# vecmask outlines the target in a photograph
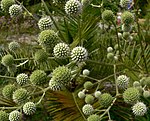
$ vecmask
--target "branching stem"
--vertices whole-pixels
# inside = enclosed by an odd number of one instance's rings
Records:
[[[84,120],[85,121],[87,121],[84,115],[80,109],[79,105],[78,104],[75,96],[74,93],[72,93],[74,101],[76,105],[76,106],[78,109]]]

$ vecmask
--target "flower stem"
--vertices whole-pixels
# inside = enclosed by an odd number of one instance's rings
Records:
[[[87,121],[84,115],[80,109],[75,96],[74,93],[72,93],[74,101],[76,105],[76,106],[78,109],[84,120]]]
[[[116,97],[119,93],[118,88],[117,82],[118,84],[116,74],[116,65],[114,63],[114,77],[115,81],[116,93]]]
[[[14,77],[4,76],[0,75],[0,78],[4,78],[11,79],[17,79]]]

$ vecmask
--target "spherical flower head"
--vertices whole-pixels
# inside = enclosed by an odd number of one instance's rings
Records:
[[[83,113],[86,115],[91,115],[94,111],[93,106],[89,104],[85,104],[82,108]]]
[[[150,96],[150,91],[144,91],[143,94],[144,99],[145,98],[149,98]]]
[[[87,121],[101,121],[100,116],[97,115],[97,114],[94,114],[90,115],[87,119]]]
[[[14,64],[14,57],[12,55],[8,54],[4,56],[3,55],[1,63],[5,66],[8,66],[6,67],[11,66]]]
[[[99,91],[95,91],[94,96],[99,99],[101,95],[101,92]]]
[[[41,85],[47,81],[47,77],[46,73],[42,70],[36,70],[33,72],[32,73],[30,76],[30,80],[32,84],[37,85]]]
[[[49,86],[51,90],[55,91],[59,91],[62,90],[63,86],[60,82],[54,80],[50,80],[49,82]]]
[[[101,95],[99,99],[99,101],[102,107],[103,106],[105,108],[106,108],[111,105],[112,101],[113,101],[113,97],[108,93],[105,93],[101,94]]]
[[[132,104],[136,103],[139,99],[140,98],[140,94],[138,89],[133,87],[132,87],[128,88],[128,89],[124,91],[123,96],[123,100],[124,98],[125,103]]]
[[[84,91],[80,91],[78,94],[78,96],[80,99],[84,99],[85,98],[85,94]]]
[[[90,73],[91,72],[87,69],[84,69],[82,73],[83,75],[88,76]]]
[[[63,43],[59,43],[54,47],[53,52],[53,53],[55,57],[60,59],[64,59],[70,56],[70,51],[71,53],[69,46],[67,44]]]
[[[132,24],[134,22],[134,18],[133,14],[127,11],[125,11],[121,16],[122,23],[125,24]]]
[[[145,115],[146,111],[147,113],[147,108],[145,104],[142,102],[137,102],[132,108],[132,110],[135,116],[141,116]]]
[[[41,50],[36,51],[34,57],[35,61],[39,62],[37,63],[42,63],[47,61],[48,57],[48,55],[43,49],[39,49]]]
[[[3,88],[2,93],[2,94],[5,98],[12,99],[12,97],[13,93],[16,89],[15,85],[10,84],[8,85],[7,85]]]
[[[93,83],[89,81],[88,81],[84,83],[84,88],[87,90],[92,89],[93,85]]]
[[[23,85],[27,83],[29,78],[28,79],[28,75],[24,73],[19,74],[16,78],[16,80],[19,85]]]
[[[140,82],[136,81],[134,81],[133,86],[133,87],[137,87],[141,86]]]
[[[110,59],[114,59],[114,53],[107,53],[107,58]]]
[[[121,75],[117,77],[117,84],[119,88],[126,89],[128,87],[129,81],[129,77],[128,77],[125,75]]]
[[[14,42],[9,43],[8,47],[10,51],[16,51],[19,47],[20,49],[20,46],[18,42],[12,41]]]
[[[113,52],[113,48],[112,47],[108,47],[107,50],[108,53]]]
[[[70,0],[66,2],[65,7],[65,12],[69,15],[77,15],[81,13],[82,9],[82,4],[77,0]]]
[[[16,111],[12,111],[9,115],[9,121],[21,121],[21,113],[19,111],[15,110]]]
[[[43,17],[38,21],[38,25],[39,29],[43,31],[44,30],[50,29],[52,25],[52,21],[50,17],[48,16],[44,17]]]
[[[9,13],[11,17],[15,17],[20,15],[22,12],[23,11],[21,6],[16,4],[13,4],[13,5],[9,7]]]
[[[125,32],[131,32],[132,28],[132,26],[128,24],[123,24],[122,27],[122,31]]]
[[[122,33],[118,33],[118,36],[121,40],[122,36]]]
[[[1,110],[0,113],[0,121],[8,121],[8,114],[6,112]]]
[[[128,8],[131,3],[131,0],[120,0],[120,3],[121,7],[125,8],[126,10]]]
[[[19,103],[17,104],[22,104],[23,103],[27,100],[28,96],[28,91],[26,89],[20,88],[21,89],[17,89],[13,94],[13,98],[14,102]]]
[[[39,44],[43,47],[43,50],[44,48],[47,52],[52,53],[54,46],[60,41],[58,36],[57,33],[56,33],[52,30],[46,30],[42,31],[39,35],[38,40]]]
[[[112,11],[110,10],[107,10],[103,11],[102,15],[102,19],[106,22],[113,22],[115,19],[115,17]]]
[[[64,85],[68,85],[71,80],[72,74],[71,76],[71,71],[68,67],[64,66],[61,66],[57,67],[54,71],[53,69],[52,76],[52,80],[54,80]]]
[[[15,4],[15,0],[2,0],[1,3],[1,8],[3,11],[8,13],[9,9],[10,6],[14,4]]]
[[[79,62],[81,62],[87,59],[88,55],[88,54],[87,50],[83,47],[79,47],[81,46],[73,48],[72,52],[71,53],[71,57],[72,61]]]
[[[32,102],[28,102],[24,104],[23,108],[23,112],[27,115],[33,115],[35,113],[36,109],[36,105]]]
[[[129,39],[130,35],[130,33],[128,32],[123,32],[123,38],[125,39]]]
[[[92,104],[94,102],[94,98],[91,94],[87,94],[85,98],[85,102],[88,104]]]

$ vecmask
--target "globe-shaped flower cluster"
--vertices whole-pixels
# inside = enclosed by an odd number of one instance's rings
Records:
[[[8,13],[9,9],[9,7],[13,5],[14,3],[15,5],[15,0],[2,0],[1,3],[1,8],[3,11]]]
[[[77,0],[70,0],[66,2],[65,7],[65,12],[69,15],[79,15],[77,14],[81,13],[82,9],[82,4]]]
[[[132,110],[135,116],[142,116],[147,112],[147,108],[145,104],[142,102],[137,102],[132,108]]]
[[[28,79],[28,75],[24,73],[19,74],[16,78],[16,80],[19,85],[23,85],[27,83],[29,78]]]
[[[42,17],[38,22],[38,25],[39,29],[43,31],[44,30],[50,29],[52,25],[52,21],[50,17],[48,16],[44,16],[46,17]]]
[[[87,59],[88,55],[88,53],[86,49],[83,47],[79,46],[74,48],[73,49],[71,52],[71,57],[72,61],[79,62],[81,62]]]
[[[23,11],[21,6],[16,4],[13,4],[13,5],[9,7],[9,13],[11,17],[15,17],[20,15],[22,12]]]
[[[23,112],[27,115],[33,115],[35,113],[36,109],[36,105],[32,102],[28,102],[24,104],[23,108]]]
[[[68,45],[64,43],[59,43],[54,47],[53,52],[53,53],[55,57],[60,59],[64,59],[70,56],[70,49]]]

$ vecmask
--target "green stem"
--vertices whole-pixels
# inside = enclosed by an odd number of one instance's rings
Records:
[[[42,89],[43,93],[40,99],[36,104],[37,105],[39,105],[43,99],[46,93],[46,91],[47,91],[51,88],[49,87],[48,87],[44,89],[40,88],[42,87],[37,87],[41,89]]]
[[[0,78],[4,78],[11,79],[17,79],[14,77],[4,76],[0,75]]]
[[[116,97],[119,93],[118,88],[118,84],[117,86],[118,83],[117,81],[116,70],[116,65],[114,63],[114,77],[115,81],[116,93]]]
[[[9,110],[18,109],[20,107],[0,107],[1,110]]]
[[[87,121],[84,115],[80,109],[75,96],[74,93],[72,93],[74,101],[76,105],[76,106],[78,109],[84,120],[85,121]]]
[[[46,4],[44,1],[45,0],[41,0],[46,10],[50,17],[53,22],[54,25],[59,32],[60,35],[62,40],[65,41],[65,39],[58,26],[57,25],[57,24],[54,19]]]
[[[29,60],[24,61],[23,63],[21,63],[15,67],[19,67],[27,63]]]
[[[78,22],[78,29],[79,41],[79,45],[83,46],[83,43],[81,39],[81,17],[79,15]]]

